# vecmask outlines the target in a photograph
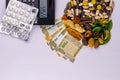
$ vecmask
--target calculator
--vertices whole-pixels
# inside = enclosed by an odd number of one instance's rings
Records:
[[[55,0],[17,0],[27,4],[35,7],[39,9],[39,11],[36,19],[34,23],[36,25],[54,25],[55,21]],[[6,7],[8,4],[9,0],[6,0]]]

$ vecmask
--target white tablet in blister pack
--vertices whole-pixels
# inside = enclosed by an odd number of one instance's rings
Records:
[[[38,12],[38,9],[34,7],[28,5],[19,1],[15,0],[10,0],[4,16],[3,17],[2,21],[0,25],[0,32],[6,34],[7,34],[14,37],[27,41],[29,37],[29,35],[31,31],[36,17]]]

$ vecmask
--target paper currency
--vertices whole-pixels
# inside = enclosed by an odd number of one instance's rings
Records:
[[[73,37],[71,35],[67,34],[61,43],[60,43],[58,51],[64,54],[65,57],[69,58],[71,62],[74,62],[76,56],[79,52],[82,47],[82,44],[77,40]]]
[[[77,55],[81,49],[82,48],[82,44],[75,38],[70,35],[66,30],[66,28],[62,21],[60,20],[62,19],[56,19],[56,21],[55,25],[42,25],[41,28],[42,31],[45,36],[46,41],[48,45],[51,49],[51,50],[56,52],[58,55],[58,56],[62,56],[64,59],[68,59],[72,62],[74,62],[75,59]]]

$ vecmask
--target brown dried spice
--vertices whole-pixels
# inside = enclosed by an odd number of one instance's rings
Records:
[[[98,48],[100,44],[98,40],[96,40],[94,44],[94,48]]]
[[[79,17],[74,17],[73,22],[76,24],[80,23],[80,21],[81,21]]]
[[[85,32],[87,33],[84,34],[85,37],[90,37],[92,34],[93,33],[89,30]]]
[[[82,39],[82,41],[83,45],[87,46],[88,44],[88,42],[86,38]]]
[[[90,48],[94,47],[94,38],[90,38],[88,42],[88,44]]]
[[[65,16],[62,16],[62,20],[67,20],[67,16],[63,15]]]

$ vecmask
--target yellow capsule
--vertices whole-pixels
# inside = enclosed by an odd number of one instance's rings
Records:
[[[98,10],[101,10],[102,8],[101,4],[100,6],[99,4],[97,7]]]
[[[96,4],[96,0],[92,0],[91,2],[92,4]]]
[[[86,1],[84,1],[83,4],[83,6],[88,6],[88,2]]]

